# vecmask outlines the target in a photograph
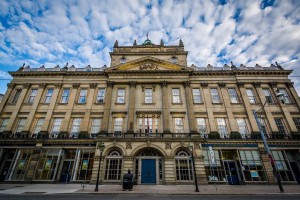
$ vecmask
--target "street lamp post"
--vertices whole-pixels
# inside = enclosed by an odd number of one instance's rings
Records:
[[[193,152],[193,145],[188,145],[188,147],[191,153],[191,156],[193,168],[193,172],[195,184],[196,189],[195,192],[199,192],[198,184],[196,174],[195,164]]]
[[[281,192],[283,193],[284,191],[283,186],[282,188],[281,179],[278,170],[276,168],[274,160],[269,147],[267,143],[266,138],[262,130],[261,123],[260,123],[255,109],[253,109],[253,113],[257,124],[261,135],[261,137],[263,141],[264,147],[266,151],[270,161],[273,171],[273,173],[276,179],[276,181],[279,187],[280,191]],[[276,97],[281,101],[284,103],[283,100],[283,94],[278,91],[276,93]],[[264,109],[265,103],[264,103],[261,109]]]
[[[96,183],[95,192],[99,191],[98,190],[99,179],[100,169],[102,157],[103,149],[104,151],[105,146],[103,142],[101,142],[98,144],[98,148],[100,152],[99,164],[98,166],[97,179]]]

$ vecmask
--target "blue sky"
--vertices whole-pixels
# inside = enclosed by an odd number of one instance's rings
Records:
[[[146,38],[146,33],[149,32],[149,38],[157,45],[162,38],[166,45],[178,44],[179,39],[183,40],[185,48],[189,52],[188,59],[188,65],[194,64],[200,67],[204,67],[208,64],[215,66],[221,66],[232,61],[237,67],[241,64],[254,67],[256,63],[262,66],[268,67],[276,61],[286,69],[295,69],[290,78],[295,82],[295,87],[300,95],[300,0],[242,0],[238,1],[228,0],[165,0],[53,0],[43,0],[37,1],[21,0],[0,0],[0,93],[5,93],[6,85],[11,77],[7,72],[16,70],[24,63],[33,67],[38,67],[42,65],[46,67],[63,66],[68,63],[77,67],[83,67],[89,65],[93,67],[110,66],[110,60],[109,53],[112,49],[115,40],[119,40],[119,45],[132,45],[135,38],[140,45]]]

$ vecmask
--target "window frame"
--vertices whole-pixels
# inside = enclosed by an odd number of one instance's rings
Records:
[[[38,91],[38,89],[36,88],[32,88],[30,91],[27,102],[27,104],[33,104]]]
[[[78,99],[77,103],[80,104],[86,104],[87,103],[88,89],[86,88],[80,88],[79,95],[78,94]],[[82,101],[83,100],[85,101]]]
[[[144,103],[147,104],[152,104],[153,102],[153,88],[145,88],[144,91]],[[147,93],[147,90],[151,92],[149,93]]]
[[[48,88],[45,95],[44,103],[46,104],[50,104],[51,100],[52,97],[54,92],[54,88]],[[51,92],[49,96],[49,91],[51,91],[52,89],[52,94]]]
[[[114,134],[119,135],[123,133],[123,130],[124,118],[120,117],[116,117],[115,119],[114,117],[114,125],[113,130]]]
[[[174,133],[184,133],[184,118],[182,117],[174,117],[173,121],[174,123]],[[176,123],[179,122],[180,122],[181,120],[181,124]]]
[[[62,104],[67,104],[69,100],[70,92],[71,91],[70,88],[63,88],[61,97],[60,102]],[[68,91],[66,94],[63,92]]]
[[[5,131],[6,128],[10,119],[11,118],[3,117],[5,118],[1,118],[0,129],[0,133]],[[6,124],[3,123],[6,122]]]
[[[217,122],[218,131],[220,135],[221,138],[229,138],[229,133],[227,125],[226,120],[225,118],[216,118]],[[222,122],[224,122],[224,124],[220,124],[219,121],[220,123],[222,119]]]
[[[232,104],[236,104],[240,103],[240,102],[237,92],[236,88],[228,88],[227,91],[228,89],[229,98],[230,96],[230,101]],[[233,92],[230,92],[231,91]]]
[[[214,104],[220,104],[221,102],[220,94],[219,93],[218,88],[210,88],[210,92],[213,105]],[[213,91],[217,91],[216,92],[214,95]]]
[[[172,99],[172,104],[180,104],[181,102],[180,88],[179,87],[177,88],[173,88],[171,89]],[[174,94],[174,93],[177,89],[178,90],[178,94]]]
[[[90,133],[91,137],[93,134],[98,134],[100,132],[101,128],[102,118],[94,117],[92,118],[91,118]],[[95,120],[99,120],[99,125],[97,124],[95,124]],[[93,130],[97,130],[96,132]]]
[[[293,117],[293,120],[296,127],[299,133],[300,133],[300,117]]]
[[[53,119],[50,131],[50,135],[54,136],[55,134],[57,138],[58,133],[59,134],[61,126],[63,120],[64,119],[60,117],[57,117],[53,118]],[[56,124],[56,122],[59,122],[59,124]],[[58,126],[58,130],[57,128]]]
[[[106,90],[105,88],[98,88],[96,100],[96,103],[100,103],[98,104],[104,103]],[[101,100],[103,101],[100,101]]]
[[[24,129],[27,119],[26,117],[21,117],[17,119],[19,120],[18,121],[15,128],[14,133],[21,133]],[[24,124],[21,124],[22,121]]]
[[[274,119],[275,123],[277,128],[278,128],[279,133],[285,135],[285,136],[288,135],[288,131],[283,118],[277,117],[275,118]]]
[[[195,104],[199,104],[204,103],[202,101],[201,90],[198,88],[192,88],[193,102]],[[196,95],[195,90],[198,90],[199,93],[197,94]]]
[[[45,118],[37,118],[35,122],[34,129],[33,127],[32,134],[38,134],[41,130],[45,120]],[[42,122],[40,125],[39,123],[41,119],[42,121]]]
[[[292,99],[291,99],[289,94],[286,88],[278,88],[279,93],[282,93],[283,95],[283,100],[285,104],[292,104]]]
[[[18,88],[20,89],[15,89],[14,94],[11,99],[10,102],[12,104],[16,104],[18,101],[22,91],[22,89]]]
[[[200,134],[202,138],[207,138],[208,136],[208,131],[207,127],[206,118],[202,117],[197,117],[196,119],[197,129]],[[200,123],[205,122],[202,124]]]
[[[117,94],[116,103],[119,104],[125,104],[126,94],[126,88],[117,88]],[[121,91],[125,91],[124,92],[122,95]]]
[[[73,138],[78,138],[80,131],[82,120],[82,118],[78,117],[76,117],[72,119],[72,123],[70,129],[70,137]]]
[[[275,103],[274,99],[271,92],[269,88],[262,88],[263,93],[265,97],[267,103],[271,104]]]
[[[246,88],[246,93],[250,104],[257,104],[258,103],[256,97],[255,93],[254,92],[253,88]],[[248,92],[248,91],[251,92],[251,96]]]
[[[250,135],[249,129],[247,123],[246,119],[244,118],[236,118],[236,120],[239,130],[239,132],[242,138],[245,139],[249,137]],[[244,126],[245,127],[241,127],[239,121],[242,122],[243,120]],[[244,129],[244,131],[241,130]]]

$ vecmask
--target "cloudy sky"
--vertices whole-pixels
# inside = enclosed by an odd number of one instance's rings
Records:
[[[119,45],[132,45],[135,38],[140,45],[146,38],[146,33],[149,32],[149,38],[157,45],[162,38],[166,45],[178,44],[179,39],[183,40],[185,48],[189,52],[188,65],[194,64],[202,68],[208,65],[221,66],[232,61],[236,65],[254,66],[256,63],[267,67],[276,61],[286,69],[294,69],[291,77],[300,95],[300,0],[242,0],[238,1],[230,0],[165,0],[64,0],[0,0],[0,93],[5,93],[6,85],[11,78],[7,72],[16,70],[24,63],[33,67],[39,67],[43,64],[47,67],[53,67],[57,65],[64,66],[67,62],[78,67],[83,67],[89,65],[93,67],[100,67],[104,65],[110,65],[109,53],[112,49],[115,40],[119,40]]]

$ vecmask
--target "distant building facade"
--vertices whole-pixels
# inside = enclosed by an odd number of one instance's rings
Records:
[[[200,185],[214,182],[232,184],[275,183],[271,165],[266,154],[252,110],[256,109],[264,133],[268,138],[268,142],[283,183],[298,183],[300,175],[300,100],[288,76],[292,71],[273,65],[267,69],[257,65],[253,67],[246,67],[242,65],[238,67],[225,65],[221,69],[210,65],[204,68],[187,67],[187,55],[182,42],[175,46],[155,45],[148,38],[142,45],[120,46],[116,42],[111,53],[111,66],[100,68],[76,68],[72,66],[48,68],[42,67],[34,69],[24,66],[15,72],[10,72],[13,78],[0,105],[0,181],[5,182],[21,181],[28,182],[81,182],[85,180],[95,184],[100,156],[99,144],[105,144],[100,169],[100,183],[121,184],[122,175],[130,168],[133,172],[136,184],[194,184],[195,177]],[[284,103],[278,101],[275,94],[277,90],[284,95]],[[193,146],[195,169],[193,168],[189,146]],[[196,178],[192,173],[196,169]]]

